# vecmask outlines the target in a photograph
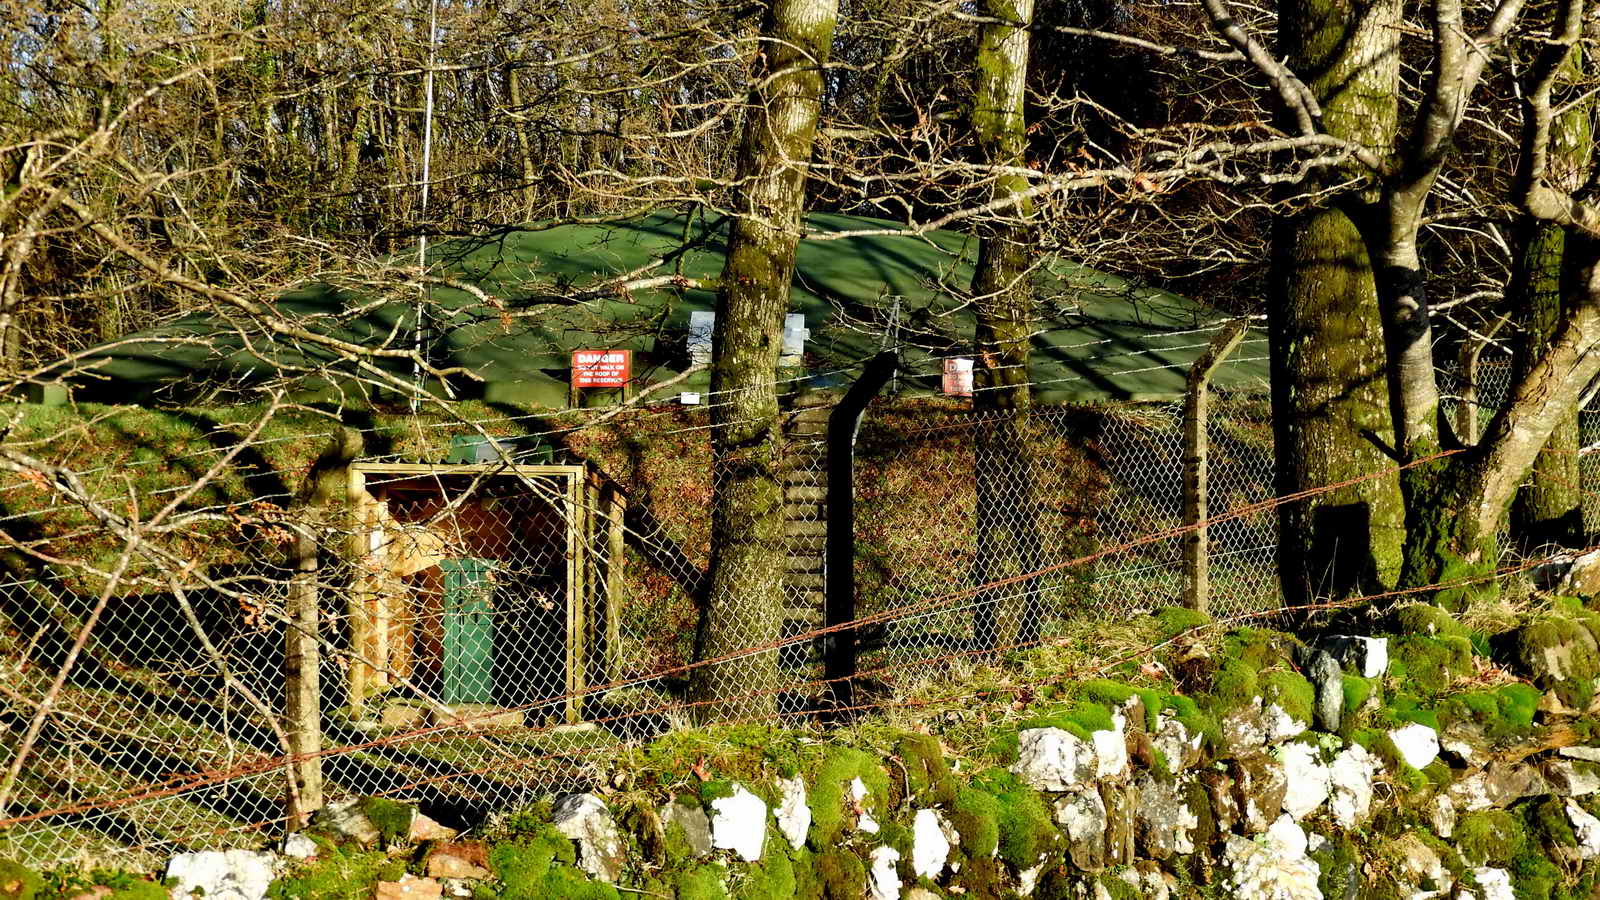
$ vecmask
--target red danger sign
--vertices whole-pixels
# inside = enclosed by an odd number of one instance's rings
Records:
[[[577,350],[572,352],[572,386],[580,388],[616,388],[625,387],[631,377],[631,350]]]

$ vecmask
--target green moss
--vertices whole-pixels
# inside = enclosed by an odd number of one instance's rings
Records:
[[[1097,879],[1105,894],[1111,900],[1142,900],[1142,896],[1137,888],[1116,874],[1110,872],[1100,873]]]
[[[1060,832],[1040,794],[1024,785],[1012,774],[1003,770],[989,770],[978,779],[979,784],[995,801],[998,831],[998,848],[1001,859],[1020,871],[1033,867],[1053,848],[1059,839]]]
[[[701,807],[709,809],[714,800],[734,796],[734,784],[731,780],[717,778],[706,780],[700,783],[697,798]]]
[[[817,876],[822,889],[821,896],[827,900],[858,900],[865,895],[867,888],[867,878],[864,864],[854,853],[842,848],[835,847],[821,852],[815,858]]]
[[[1576,847],[1578,842],[1567,815],[1564,801],[1552,797],[1530,804],[1528,811],[1529,827],[1544,843],[1568,847]]]
[[[908,732],[900,735],[896,741],[896,753],[904,767],[911,796],[921,805],[946,805],[954,799],[956,784],[937,738],[926,734]]]
[[[788,900],[797,894],[797,885],[794,865],[786,852],[786,846],[780,844],[767,852],[759,863],[750,866],[744,879],[737,884],[734,893],[737,900]]]
[[[0,859],[0,900],[31,900],[42,885],[42,880],[38,874],[19,864],[7,859]]]
[[[1529,623],[1517,632],[1514,642],[1516,660],[1541,688],[1555,691],[1560,699],[1569,706],[1580,709],[1585,708],[1593,697],[1595,676],[1600,673],[1600,654],[1595,650],[1594,637],[1584,625],[1574,619],[1551,616]],[[1548,659],[1552,650],[1561,655],[1560,679],[1550,669]]]
[[[620,900],[620,895],[617,889],[611,885],[593,880],[580,870],[569,866],[561,866],[552,869],[545,879],[541,896],[550,900]],[[707,895],[707,900],[712,900],[720,895]]]
[[[414,807],[404,803],[384,798],[370,796],[361,798],[358,805],[361,811],[380,833],[382,843],[386,845],[404,842],[409,838],[410,830],[415,817]]]
[[[1170,638],[1188,630],[1210,624],[1211,617],[1201,612],[1182,607],[1170,606],[1159,609],[1151,614],[1157,624],[1159,632],[1164,639]]]
[[[1026,720],[1019,724],[1018,730],[1038,728],[1056,728],[1064,730],[1083,740],[1089,740],[1091,732],[1114,729],[1114,723],[1107,705],[1083,698],[1066,707],[1054,710]],[[1131,689],[1127,696],[1132,696]]]
[[[1337,831],[1317,851],[1309,854],[1310,858],[1319,865],[1318,884],[1324,898],[1344,898],[1351,895],[1352,889],[1359,885],[1359,860],[1353,843],[1348,835]]]
[[[1260,675],[1259,683],[1264,703],[1275,703],[1294,719],[1304,723],[1313,722],[1315,706],[1315,690],[1307,679],[1295,672],[1283,670],[1274,670]]]
[[[725,885],[726,871],[721,864],[707,864],[680,871],[674,880],[673,886],[677,900],[725,900],[728,896]]]
[[[610,885],[594,881],[575,867],[575,853],[571,841],[555,830],[554,826],[546,824],[538,832],[496,845],[489,854],[490,867],[502,885],[501,900],[539,900],[543,898],[560,898],[564,900],[617,900],[618,894]]]
[[[268,900],[366,900],[371,897],[374,885],[380,878],[380,869],[391,862],[382,850],[365,850],[355,847],[341,848],[323,844],[316,856],[298,865],[272,882],[267,894]]]
[[[1489,691],[1473,692],[1451,696],[1440,703],[1440,717],[1447,722],[1470,722],[1478,726],[1487,738],[1497,741],[1524,736],[1532,732],[1541,692],[1529,685],[1518,683],[1503,686]]]
[[[1444,609],[1436,605],[1425,603],[1414,603],[1398,607],[1392,614],[1395,631],[1403,635],[1418,635],[1432,637],[1456,636],[1466,638],[1469,634],[1468,629],[1459,622]]]
[[[951,810],[951,822],[960,837],[960,847],[969,858],[976,860],[992,856],[998,848],[1000,811],[999,804],[995,797],[983,791],[970,786],[962,786],[957,789],[954,805]]]
[[[1260,694],[1258,671],[1242,660],[1230,659],[1223,664],[1214,677],[1210,695],[1212,711],[1220,713],[1250,705]]]
[[[1395,638],[1391,642],[1391,660],[1390,675],[1403,684],[1424,695],[1436,695],[1444,692],[1453,681],[1471,674],[1473,651],[1471,643],[1466,637],[1454,635],[1437,637],[1413,634]]]
[[[1504,866],[1523,853],[1527,840],[1526,829],[1521,818],[1508,810],[1493,809],[1467,813],[1459,819],[1452,837],[1453,842],[1466,861],[1474,866],[1491,865]]]
[[[1374,693],[1375,681],[1364,677],[1347,675],[1342,677],[1343,703],[1343,708],[1346,713],[1352,713],[1360,709]]]
[[[817,852],[827,850],[838,842],[847,824],[846,806],[849,801],[848,793],[851,783],[859,777],[869,793],[861,803],[876,820],[884,821],[888,818],[884,813],[890,790],[887,774],[873,755],[854,748],[831,747],[820,763],[809,792],[810,805],[813,818],[807,841]]]

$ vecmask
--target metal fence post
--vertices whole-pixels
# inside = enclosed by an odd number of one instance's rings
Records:
[[[856,620],[854,557],[854,495],[853,482],[855,441],[866,406],[890,380],[897,368],[897,355],[889,350],[869,359],[862,374],[831,413],[828,424],[826,541],[825,548],[825,625],[831,628]],[[824,642],[824,672],[836,709],[849,709],[853,700],[853,678],[856,672],[857,634],[853,627],[828,632]]]
[[[1232,321],[1220,331],[1188,372],[1183,422],[1184,467],[1183,526],[1192,529],[1183,538],[1183,561],[1186,578],[1183,600],[1186,607],[1203,612],[1207,610],[1209,597],[1208,534],[1204,522],[1207,516],[1207,433],[1209,380],[1227,356],[1241,342],[1247,327],[1247,320],[1240,318]]]

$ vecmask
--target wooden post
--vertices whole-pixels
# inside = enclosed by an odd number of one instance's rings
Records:
[[[567,562],[566,633],[566,720],[573,725],[581,720],[581,704],[577,695],[586,684],[584,668],[586,661],[585,643],[586,633],[583,568],[585,563],[582,543],[583,529],[585,482],[583,472],[567,475],[566,545],[565,550]]]
[[[613,681],[621,675],[620,613],[626,562],[624,521],[626,512],[626,498],[616,485],[607,482],[602,493],[602,508],[606,515],[604,585],[603,589],[605,681]]]
[[[286,600],[285,651],[284,669],[286,733],[294,759],[287,768],[295,790],[289,791],[288,828],[292,831],[301,829],[322,805],[322,787],[320,709],[320,649],[317,582],[319,565],[318,541],[309,524],[301,523],[295,536],[294,571]]]
[[[1242,340],[1247,328],[1247,319],[1235,319],[1222,329],[1192,366],[1188,375],[1183,423],[1185,447],[1183,525],[1192,529],[1183,539],[1186,586],[1183,602],[1186,607],[1202,612],[1207,610],[1209,597],[1208,534],[1204,522],[1207,516],[1207,433],[1209,381],[1224,360]]]

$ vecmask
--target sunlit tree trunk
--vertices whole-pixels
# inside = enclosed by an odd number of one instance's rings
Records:
[[[1368,434],[1392,444],[1384,369],[1384,354],[1373,266],[1355,216],[1376,198],[1374,188],[1275,223],[1269,324],[1277,494],[1283,495],[1347,481],[1393,465]],[[1391,0],[1368,4],[1343,0],[1290,0],[1280,5],[1280,40],[1295,70],[1315,74],[1308,84],[1323,107],[1323,128],[1335,136],[1358,142],[1387,157],[1392,152],[1397,126],[1399,3]],[[1394,581],[1399,565],[1405,526],[1396,477],[1361,482],[1280,507],[1279,574],[1286,606],[1369,592]]]
[[[714,495],[712,511],[710,593],[705,609],[705,653],[712,659],[773,642],[779,636],[785,544],[781,483],[776,469],[780,452],[775,376],[805,202],[805,180],[818,118],[823,79],[837,13],[837,0],[777,0],[769,7],[762,29],[764,51],[756,72],[742,141],[735,198],[736,209],[718,294],[711,389],[720,402],[712,406]],[[776,652],[757,652],[696,670],[691,690],[703,719],[770,712],[775,708]]]
[[[1033,208],[1025,199],[977,228],[981,244],[972,286],[976,319],[975,408],[981,415],[974,435],[976,502],[976,551],[972,575],[975,586],[1022,575],[1039,567],[1041,556],[1031,468],[1026,442],[1031,389],[1027,370],[1035,301],[1031,278],[1037,244],[1027,220]],[[978,43],[972,123],[981,161],[991,166],[1020,168],[1026,165],[1026,85],[1033,0],[985,0],[984,13],[996,21],[982,25]],[[1037,639],[1041,617],[1038,579],[982,590],[974,599],[974,640],[989,649]],[[1020,174],[1004,173],[990,177],[990,199],[1002,199],[1025,192],[1028,180]]]

